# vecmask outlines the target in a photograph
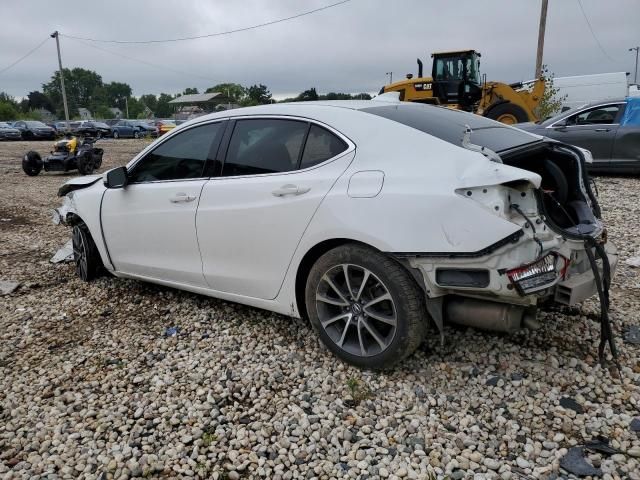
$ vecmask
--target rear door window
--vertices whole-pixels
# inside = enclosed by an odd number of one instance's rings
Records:
[[[237,121],[229,145],[222,172],[222,176],[237,176],[287,172],[297,169],[309,123],[301,121],[281,119],[262,119],[245,119]]]
[[[303,152],[300,168],[305,169],[321,163],[329,159],[334,157],[347,150],[348,146],[344,141],[324,128],[313,124],[310,128]]]

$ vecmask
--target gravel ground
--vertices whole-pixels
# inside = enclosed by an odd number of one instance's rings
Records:
[[[599,177],[597,181],[610,236],[620,249],[620,265],[612,287],[612,316],[623,367],[620,379],[596,363],[599,325],[591,319],[599,311],[593,299],[578,308],[544,312],[542,330],[506,335],[483,333],[469,328],[447,329],[447,345],[437,349],[435,338],[391,373],[371,373],[346,366],[321,347],[306,323],[255,309],[143,283],[104,276],[89,285],[78,280],[70,264],[53,265],[47,260],[69,238],[69,230],[52,225],[47,210],[59,204],[56,189],[70,175],[52,174],[26,178],[19,166],[20,156],[29,148],[46,151],[50,143],[0,143],[0,280],[15,280],[22,284],[14,293],[0,297],[0,477],[7,478],[272,478],[426,478],[429,474],[442,478],[575,478],[560,468],[560,461],[570,449],[603,435],[615,452],[584,451],[590,467],[602,471],[590,477],[640,479],[640,435],[634,431],[640,407],[640,347],[621,341],[626,328],[640,324],[640,270],[624,265],[627,258],[640,255],[640,240],[638,236],[640,179]],[[104,168],[123,164],[146,144],[145,140],[104,141]],[[177,336],[165,336],[166,327],[180,327]]]

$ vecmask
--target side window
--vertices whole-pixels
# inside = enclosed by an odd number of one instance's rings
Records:
[[[224,122],[218,122],[188,129],[174,136],[161,144],[136,163],[129,175],[130,183],[188,179],[202,178],[206,161],[215,155],[223,130]]]
[[[620,109],[620,105],[610,105],[606,106],[596,107],[582,112],[567,119],[567,125],[585,125],[610,124],[614,123]]]
[[[300,168],[303,169],[319,164],[345,151],[349,147],[344,141],[332,133],[325,129],[316,125],[312,125],[309,132],[302,157]]]
[[[308,129],[308,123],[294,120],[274,119],[248,119],[237,121],[232,135],[222,171],[222,176],[251,175],[292,171],[297,168],[304,139]]]

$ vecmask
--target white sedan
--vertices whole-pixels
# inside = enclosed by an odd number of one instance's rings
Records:
[[[386,368],[407,357],[424,339],[431,324],[442,332],[443,323],[450,322],[503,331],[536,327],[535,308],[542,300],[574,305],[597,292],[591,253],[595,247],[612,271],[616,258],[609,242],[606,255],[602,246],[603,223],[584,168],[584,155],[577,149],[471,114],[438,107],[396,102],[384,98],[374,101],[312,102],[252,107],[212,114],[187,122],[148,146],[127,164],[99,176],[72,179],[59,190],[65,201],[55,217],[72,227],[76,270],[82,279],[91,280],[103,269],[118,277],[138,279],[250,305],[290,316],[308,318],[323,342],[339,357],[362,368]]]

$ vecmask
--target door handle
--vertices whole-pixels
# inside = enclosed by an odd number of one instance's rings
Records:
[[[272,190],[272,194],[277,197],[282,197],[288,195],[300,195],[306,193],[310,191],[310,187],[299,187],[295,185],[291,184],[287,184],[273,191]]]
[[[193,201],[196,199],[196,196],[191,196],[181,192],[176,194],[168,200],[173,203],[185,203]]]
[[[600,129],[595,129],[595,132],[609,132],[610,130],[611,129],[603,128],[598,128]]]

